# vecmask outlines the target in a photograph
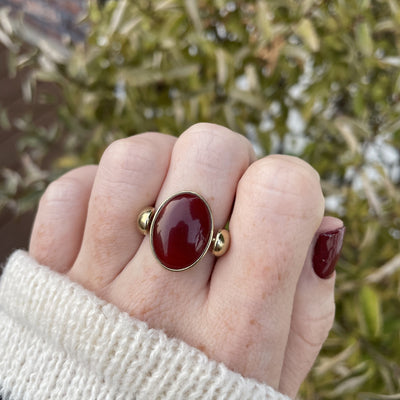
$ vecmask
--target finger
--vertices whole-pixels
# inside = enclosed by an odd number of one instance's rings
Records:
[[[242,175],[254,158],[254,154],[251,144],[246,138],[223,127],[211,124],[202,123],[193,126],[180,136],[174,147],[169,170],[157,200],[157,206],[171,195],[186,190],[194,191],[202,195],[208,202],[214,218],[215,229],[225,226],[231,210],[237,183]],[[172,272],[164,269],[156,260],[151,250],[149,241],[147,237],[133,261],[128,267],[112,284],[118,291],[117,296],[121,297],[121,307],[128,310],[134,303],[136,312],[140,313],[138,304],[142,304],[142,300],[151,297],[151,293],[161,289],[165,294],[162,299],[152,299],[153,303],[163,300],[163,308],[168,307],[166,300],[176,311],[176,303],[187,307],[188,301],[178,301],[177,297],[190,299],[195,302],[194,298],[201,292],[205,293],[211,270],[214,264],[214,257],[210,252],[197,264],[192,268],[182,272]],[[149,321],[149,315],[139,315]],[[132,284],[135,284],[136,291],[132,291]],[[167,295],[170,287],[171,295]]]
[[[285,156],[270,156],[256,162],[248,169],[238,185],[236,201],[230,223],[231,239],[231,247],[228,253],[218,261],[212,276],[209,299],[209,307],[217,324],[226,324],[227,316],[235,314],[235,329],[229,338],[231,344],[236,342],[237,348],[244,348],[251,356],[236,361],[247,375],[263,381],[267,380],[275,389],[279,385],[281,370],[290,327],[290,321],[295,291],[298,279],[314,234],[320,224],[324,208],[324,202],[317,173],[306,163],[293,157]]]
[[[68,172],[49,185],[40,201],[31,236],[29,248],[29,253],[40,263],[46,265],[59,272],[64,273],[70,269],[78,254],[81,244],[85,223],[89,198],[97,168],[91,165],[78,168]]]
[[[107,148],[101,159],[89,203],[88,216],[81,250],[75,263],[69,275],[72,279],[82,284],[87,288],[94,291],[105,286],[119,274],[136,252],[143,239],[142,235],[137,231],[136,220],[141,209],[155,201],[167,171],[171,153],[175,141],[174,137],[157,133],[145,133],[116,141]]]
[[[297,393],[301,384],[311,368],[332,326],[335,312],[334,293],[335,275],[334,268],[341,249],[345,230],[342,221],[331,217],[324,217],[311,245],[297,286],[292,316],[290,332],[283,366],[279,390],[293,398]],[[325,275],[324,271],[331,271]]]

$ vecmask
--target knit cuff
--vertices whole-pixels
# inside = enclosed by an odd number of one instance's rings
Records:
[[[286,396],[278,393],[268,386],[246,378],[229,370],[222,364],[209,360],[206,355],[181,341],[167,337],[163,332],[151,329],[143,322],[136,320],[72,282],[66,277],[38,264],[23,251],[17,251],[10,258],[1,278],[0,288],[0,394],[6,399],[18,400],[65,399],[122,399],[127,400],[178,399],[289,400]]]

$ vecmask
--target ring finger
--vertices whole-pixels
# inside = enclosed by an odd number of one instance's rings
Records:
[[[236,190],[237,183],[249,165],[255,158],[254,152],[249,141],[241,135],[233,132],[226,128],[217,125],[201,123],[193,126],[180,136],[173,149],[170,166],[164,183],[157,199],[156,208],[166,199],[178,192],[190,190],[198,193],[204,197],[210,206],[214,220],[214,231],[224,226],[230,214]],[[169,286],[175,289],[179,287],[179,293],[194,294],[206,288],[214,262],[214,257],[210,252],[194,267],[183,272],[177,273],[168,271],[161,267],[152,253],[148,237],[147,236],[132,262],[118,277],[111,285],[117,287],[125,302],[132,292],[132,284],[139,285],[145,292],[154,290],[156,283],[161,287]],[[135,303],[138,304],[140,289],[134,291]],[[121,308],[130,308],[125,303]],[[142,293],[144,299],[148,294]]]

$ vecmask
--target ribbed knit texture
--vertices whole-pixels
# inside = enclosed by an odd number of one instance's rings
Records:
[[[0,287],[0,392],[4,400],[85,399],[119,399],[127,400],[178,399],[281,400],[290,400],[269,387],[230,371],[222,364],[209,360],[203,353],[181,341],[167,337],[163,332],[151,329],[143,322],[134,319],[72,282],[66,277],[38,264],[23,251],[17,251],[10,258],[1,278]]]

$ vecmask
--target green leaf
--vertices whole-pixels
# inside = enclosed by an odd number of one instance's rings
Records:
[[[373,40],[372,40],[370,27],[367,22],[362,22],[358,24],[357,24],[355,30],[356,28],[355,34],[356,32],[356,41],[359,49],[364,56],[370,56],[373,54],[374,46]]]
[[[313,52],[317,52],[320,48],[320,40],[316,31],[310,19],[303,19],[297,26],[295,29],[296,33],[302,40]]]
[[[382,319],[381,302],[379,294],[370,286],[363,286],[360,292],[359,303],[360,301],[360,319],[361,329],[364,335],[370,338],[377,338],[381,335],[382,331]]]

